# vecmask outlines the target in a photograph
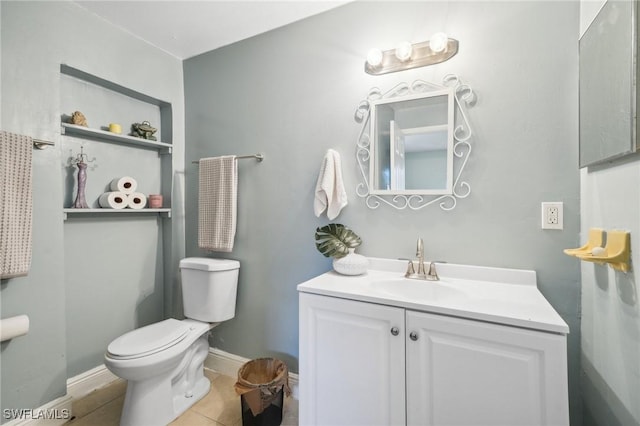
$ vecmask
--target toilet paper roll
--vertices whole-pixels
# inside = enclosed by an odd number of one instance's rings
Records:
[[[128,195],[122,192],[118,191],[108,192],[101,195],[98,200],[99,205],[103,208],[120,209],[124,209],[128,204]]]
[[[146,206],[147,200],[146,196],[142,193],[134,192],[135,193],[127,194],[127,207],[131,208],[132,209],[142,209]]]
[[[3,341],[27,334],[29,330],[29,317],[26,315],[20,315],[18,316],[12,317],[0,320],[0,341]]]
[[[134,178],[127,176],[119,178],[116,178],[111,181],[110,186],[111,191],[118,191],[122,192],[126,194],[130,194],[134,192],[137,188],[137,182]]]

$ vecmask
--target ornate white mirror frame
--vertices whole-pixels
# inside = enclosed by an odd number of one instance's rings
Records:
[[[461,178],[471,151],[472,146],[470,142],[472,131],[464,108],[473,106],[475,102],[475,95],[472,89],[461,81],[456,75],[448,74],[443,79],[443,86],[419,80],[414,81],[411,85],[402,82],[384,94],[376,86],[369,91],[366,99],[360,102],[355,113],[355,120],[362,124],[358,139],[356,156],[362,180],[356,187],[356,192],[359,197],[365,198],[367,206],[372,209],[376,209],[383,203],[399,210],[407,208],[417,210],[438,202],[442,210],[451,210],[456,207],[457,199],[466,198],[471,192],[471,186]],[[430,196],[405,190],[396,192],[389,190],[382,194],[374,188],[369,180],[372,143],[371,127],[372,104],[382,99],[396,98],[400,103],[404,97],[414,98],[416,94],[439,91],[449,88],[453,89],[455,104],[455,114],[453,130],[454,178],[451,193],[437,194]]]

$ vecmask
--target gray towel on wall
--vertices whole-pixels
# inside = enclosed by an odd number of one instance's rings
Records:
[[[221,157],[207,158],[199,160],[199,220],[198,241],[199,247],[208,250],[222,252],[231,252],[233,248],[236,230],[237,202],[237,162],[235,156],[225,156]]]
[[[30,269],[32,248],[32,158],[33,142],[31,137],[0,131],[0,278],[4,279],[27,275]]]

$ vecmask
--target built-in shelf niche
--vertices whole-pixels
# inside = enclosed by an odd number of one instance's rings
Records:
[[[167,218],[171,216],[172,160],[172,107],[169,103],[73,67],[64,64],[60,66],[61,78],[61,133],[65,136],[62,140],[63,165],[66,169],[63,208],[64,218],[86,216],[127,218],[136,215],[154,214]],[[111,180],[124,176],[132,176],[139,182],[138,191],[146,195],[159,192],[164,198],[164,206],[160,209],[126,209],[120,210],[99,208],[97,202],[98,197],[109,190],[108,185]],[[87,171],[87,187],[85,193],[90,209],[78,209],[70,208],[76,195],[77,169],[72,161],[82,148],[88,159],[96,158],[96,162],[91,162]],[[148,140],[129,135],[132,123],[150,121],[158,130],[155,135],[159,141]],[[80,111],[87,117],[88,127],[67,123],[68,118],[75,111]],[[122,128],[122,135],[108,131],[109,123],[119,123]]]

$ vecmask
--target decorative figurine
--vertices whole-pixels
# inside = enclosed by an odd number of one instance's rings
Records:
[[[95,158],[91,160],[88,160],[88,156],[83,152],[83,146],[81,146],[81,152],[76,156],[75,163],[78,168],[78,173],[77,178],[78,182],[77,195],[74,203],[72,208],[89,208],[85,196],[85,191],[87,176],[86,170],[88,165],[87,166],[87,162],[95,161]]]
[[[72,115],[70,120],[71,124],[77,125],[80,126],[88,127],[87,121],[85,116],[84,115],[84,114],[79,111],[75,111]]]
[[[157,141],[156,137],[152,135],[158,130],[151,126],[148,121],[144,121],[141,123],[132,123],[132,131],[131,136],[137,137],[149,140]]]

